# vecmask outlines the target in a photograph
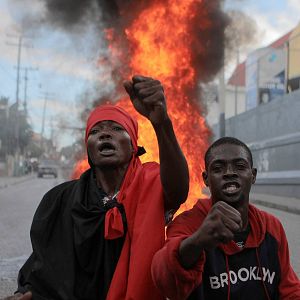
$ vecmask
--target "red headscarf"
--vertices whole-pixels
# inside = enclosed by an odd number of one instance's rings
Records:
[[[116,122],[123,126],[129,135],[134,149],[136,154],[138,149],[137,145],[138,133],[138,125],[137,121],[130,116],[125,110],[120,107],[111,105],[102,105],[104,106],[99,106],[92,111],[87,121],[86,131],[85,138],[85,143],[87,142],[88,136],[91,129],[98,123],[102,121],[108,121],[108,120]]]

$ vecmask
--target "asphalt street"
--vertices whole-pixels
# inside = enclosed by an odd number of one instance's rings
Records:
[[[35,211],[43,195],[51,188],[63,181],[61,178],[56,179],[51,177],[45,178],[37,178],[35,177],[17,184],[5,187],[0,190],[0,299],[5,296],[11,295],[16,289],[16,280],[19,269],[31,253],[31,247],[29,233],[32,220]],[[300,218],[299,214],[295,214],[267,207],[259,206],[261,208],[277,216],[281,221],[286,231],[287,236],[290,248],[291,257],[291,261],[298,276],[300,276]]]
[[[0,298],[12,294],[16,289],[16,279],[18,271],[32,251],[29,233],[32,220],[35,211],[44,194],[53,187],[61,182],[61,179],[55,179],[51,177],[43,178],[33,178],[18,184],[9,186],[0,190]]]

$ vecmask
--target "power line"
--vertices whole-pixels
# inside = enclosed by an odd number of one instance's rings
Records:
[[[24,102],[23,102],[25,114],[27,117],[27,92],[28,76],[28,71],[38,71],[38,68],[24,67],[26,68],[22,68],[20,69],[24,70],[24,83],[25,81],[24,86]]]
[[[21,60],[22,48],[25,47],[31,47],[29,46],[24,44],[24,39],[27,38],[20,35],[19,36],[13,35],[6,35],[9,37],[13,38],[17,38],[18,42],[16,43],[6,43],[10,46],[17,47],[18,50],[17,55],[17,66],[16,91],[16,114],[15,127],[16,147],[16,157],[17,167],[16,172],[15,170],[16,175],[20,175],[19,173],[19,169],[20,141],[20,126],[19,121],[20,117],[19,112],[19,90],[20,78]]]
[[[18,39],[18,43],[11,43],[7,42],[7,45],[11,46],[16,47],[18,48],[17,57],[17,70],[16,89],[16,103],[18,108],[19,102],[19,88],[20,78],[21,62],[21,58],[23,46],[25,48],[30,48],[31,46],[24,44],[24,40],[26,37],[21,36],[23,35],[18,36],[14,35],[8,35],[9,37]]]

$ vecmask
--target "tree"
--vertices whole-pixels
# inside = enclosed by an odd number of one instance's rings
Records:
[[[27,146],[25,148],[25,152],[27,153],[28,157],[33,158],[39,158],[43,153],[43,149],[33,141],[31,140]]]
[[[15,102],[14,104],[10,106],[5,117],[1,113],[0,124],[2,129],[0,132],[1,138],[3,145],[3,153],[5,150],[5,154],[9,154],[13,155],[16,153],[18,144],[19,144],[20,152],[22,154],[24,154],[25,147],[29,144],[32,138],[33,133],[31,125],[28,123],[26,115],[23,111],[17,111],[17,106]],[[0,100],[4,98],[0,98]]]
[[[1,143],[0,148],[0,157],[5,157],[6,153],[7,153],[8,141],[8,130],[7,132],[8,126],[8,121],[9,117],[8,104],[9,99],[5,97],[0,97],[0,139]]]

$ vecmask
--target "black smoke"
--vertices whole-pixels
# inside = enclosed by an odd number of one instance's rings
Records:
[[[152,5],[159,3],[165,4],[165,0],[143,0],[139,1],[127,0],[64,0],[43,0],[46,4],[48,20],[52,23],[66,29],[85,24],[88,22],[98,22],[100,30],[104,28],[112,28],[117,31],[120,39],[119,45],[122,45],[124,53],[128,53],[129,49],[123,30],[146,8]],[[197,12],[191,22],[189,28],[190,33],[194,42],[190,46],[193,54],[193,64],[196,70],[199,81],[205,82],[209,81],[213,78],[223,65],[224,61],[225,33],[225,29],[229,23],[229,17],[222,11],[222,0],[205,0],[201,1],[195,1],[193,10]],[[118,81],[118,70],[112,70],[113,77]],[[118,64],[117,68],[121,67]]]
[[[95,22],[96,20],[108,27],[125,26],[142,10],[156,1],[154,0],[143,0],[139,1],[125,0],[55,0],[41,0],[44,2],[47,12],[47,20],[64,28],[70,28],[81,24],[85,24],[89,22]]]

